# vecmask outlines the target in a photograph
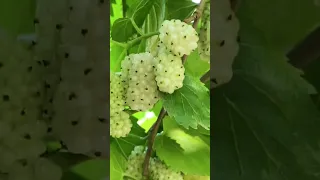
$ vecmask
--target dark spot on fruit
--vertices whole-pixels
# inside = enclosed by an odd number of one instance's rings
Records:
[[[31,139],[31,135],[27,133],[23,136],[24,139],[29,140]]]
[[[65,53],[64,56],[66,58],[70,57],[69,56],[69,53]]]
[[[0,62],[0,68],[4,67],[3,66],[3,63]]]
[[[20,115],[23,116],[26,114],[25,109],[23,109],[22,111],[21,109]]]
[[[140,100],[143,101],[143,99]]]
[[[84,71],[84,75],[88,75],[92,70],[91,68],[86,68]]]
[[[74,92],[71,92],[68,97],[69,100],[72,100],[78,97],[77,96]]]
[[[216,84],[218,83],[216,79],[214,78],[210,80],[212,82]]]
[[[38,65],[42,65],[42,62],[41,61],[37,61],[37,63]]]
[[[72,11],[73,9],[72,5],[71,7],[70,5],[69,10]]]
[[[38,24],[39,22],[39,21],[36,17],[33,22],[34,24]]]
[[[49,101],[49,103],[53,103],[53,98],[50,98]]]
[[[61,30],[62,28],[62,24],[56,24],[56,28],[57,30]]]
[[[2,97],[3,101],[7,102],[7,101],[11,100],[10,99],[9,95],[3,95]]]
[[[17,161],[24,167],[28,165],[28,163],[26,159],[21,159]]]
[[[136,71],[134,72],[138,73],[138,71]]]
[[[145,88],[145,90],[148,90],[148,88]]]
[[[47,89],[51,88],[50,84],[49,84],[46,82],[44,82],[44,87]]]
[[[75,126],[78,125],[79,122],[77,121],[73,121],[72,120],[71,125]]]
[[[47,129],[47,133],[53,132],[52,131],[52,127],[48,127]]]
[[[27,70],[29,72],[31,72],[33,68],[32,66],[29,66]]]
[[[60,82],[63,80],[61,76],[59,79]]]
[[[81,32],[81,33],[84,37],[88,32],[88,30],[86,29],[82,29]]]
[[[48,110],[47,109],[43,109],[42,112],[42,114],[47,115],[48,114]]]
[[[165,74],[167,71],[168,70],[165,70]]]
[[[107,121],[106,120],[105,118],[98,118],[99,122],[103,123]]]
[[[42,94],[38,91],[34,93],[34,97],[38,97]]]
[[[42,60],[44,66],[46,67],[50,65],[50,61],[44,60]]]
[[[139,85],[139,83],[136,83],[136,85]]]
[[[237,37],[237,41],[239,44],[240,40],[240,36]]]
[[[223,40],[222,40],[219,45],[221,47],[225,45],[225,41]]]
[[[31,42],[33,47],[34,46],[38,43],[34,41],[33,41]]]
[[[232,20],[232,14],[230,14],[227,18],[228,21]]]
[[[98,151],[94,153],[95,156],[100,157],[101,156],[101,152],[98,152]]]

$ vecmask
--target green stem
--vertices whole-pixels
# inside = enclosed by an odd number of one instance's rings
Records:
[[[132,47],[134,45],[139,42],[143,39],[148,38],[152,36],[157,35],[160,33],[158,32],[150,32],[152,33],[145,34],[139,37],[128,42],[127,47],[128,48]]]
[[[138,33],[142,36],[144,35],[144,34],[141,29],[140,29],[132,18],[130,19],[133,26]]]
[[[124,48],[128,47],[127,46],[127,44],[126,43],[122,43],[111,39],[110,41],[115,44]]]

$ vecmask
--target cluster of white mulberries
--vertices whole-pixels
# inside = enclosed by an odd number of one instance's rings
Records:
[[[125,112],[124,113],[125,103],[124,95],[125,91],[121,77],[121,73],[115,73],[111,72],[110,75],[110,135],[113,137],[118,138],[127,136],[130,132],[132,125],[130,118],[129,120],[129,116],[130,115]]]
[[[130,179],[130,177],[136,179],[142,180],[143,178],[142,172],[143,170],[143,164],[145,157],[144,147],[142,146],[136,146],[128,158],[125,174],[129,176],[127,178],[125,177],[124,179]]]
[[[212,12],[213,14],[211,18],[213,23],[216,24],[213,28],[213,32],[211,39],[213,41],[212,46],[211,61],[214,65],[211,70],[211,77],[217,81],[212,85],[215,87],[226,83],[230,81],[233,75],[232,66],[234,60],[238,53],[239,49],[238,36],[238,32],[240,27],[239,22],[237,18],[230,5],[230,1],[220,0],[212,1],[214,10],[213,8]]]
[[[127,167],[125,173],[128,177],[123,178],[126,179],[130,179],[130,177],[136,179],[142,180],[145,178],[142,174],[143,170],[143,165],[145,158],[145,150],[143,146],[136,146],[128,158],[127,165]],[[179,172],[174,171],[168,167],[156,157],[152,157],[149,162],[150,179],[153,180],[183,180],[183,175]]]
[[[158,159],[156,158],[152,158],[150,161],[150,176],[152,180],[183,180],[183,176],[182,176],[181,172],[177,172],[173,170],[168,167],[162,162]]]
[[[171,94],[176,90],[183,86],[184,74],[185,69],[182,62],[181,57],[184,55],[188,55],[197,48],[199,38],[196,31],[192,26],[185,23],[179,20],[165,20],[162,24],[159,30],[160,34],[156,36],[151,37],[147,42],[147,46],[146,50],[150,52],[155,58],[155,66],[154,70],[156,77],[156,81],[160,91],[165,92]]]
[[[201,59],[207,61],[209,64],[210,62],[210,1],[207,1],[206,4],[203,14],[201,22],[201,26],[199,35],[198,50],[199,54]]]

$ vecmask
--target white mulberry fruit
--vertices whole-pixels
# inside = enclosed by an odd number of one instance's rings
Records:
[[[158,159],[156,158],[152,158],[154,159],[150,159],[150,175],[152,180],[183,180],[183,177],[181,173],[179,172],[174,171],[168,167]]]
[[[126,137],[130,132],[132,127],[132,123],[130,119],[129,118],[129,114],[123,111],[120,111],[118,115],[112,116],[110,118],[110,135],[115,138]]]
[[[214,65],[211,69],[211,78],[215,79],[217,83],[214,83],[213,86],[216,87],[226,83],[230,81],[233,75],[232,66],[234,60],[238,53],[239,49],[238,37],[238,33],[240,26],[239,22],[232,9],[229,1],[221,0],[216,0],[210,3],[214,3],[212,13],[213,13],[212,18],[212,22],[216,25],[212,28],[214,33],[211,39],[212,43],[212,54],[211,58]]]
[[[112,72],[110,74],[110,115],[113,116],[118,112],[124,110],[124,104],[125,101],[123,95],[124,97],[124,90],[123,86],[122,81],[119,74],[116,74]]]
[[[206,4],[203,14],[202,19],[200,31],[199,35],[198,50],[199,54],[201,59],[207,61],[209,64],[210,62],[210,2],[209,0]]]
[[[154,63],[155,61],[153,56],[149,53],[142,53],[138,54],[133,54],[130,56],[131,66],[129,72],[129,78],[128,82],[129,86],[127,92],[127,97],[126,102],[133,110],[144,111],[151,109],[158,100],[159,98],[159,93],[155,79],[154,68],[155,68]]]
[[[156,62],[155,68],[156,80],[160,91],[165,92],[171,94],[177,89],[181,88],[183,85],[184,75],[185,69],[182,63],[182,62],[181,58],[168,53],[161,53],[155,58]]]
[[[165,20],[162,24],[159,30],[160,34],[159,36],[160,40],[160,43],[163,43],[166,47],[169,52],[181,57],[184,55],[190,55],[191,52],[196,49],[198,45],[197,43],[199,39],[199,38],[195,29],[190,25],[186,24],[186,23],[179,20]]]

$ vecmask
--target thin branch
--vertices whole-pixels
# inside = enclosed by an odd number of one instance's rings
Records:
[[[201,0],[201,1],[197,8],[196,7],[196,11],[193,14],[193,15],[183,21],[188,24],[192,22],[193,21],[195,22],[192,24],[197,25],[192,27],[197,27],[198,21],[199,21],[201,16],[202,16],[202,13],[205,7],[206,3],[207,0]]]
[[[149,136],[148,147],[145,158],[143,165],[143,175],[147,177],[148,177],[149,173],[148,171],[149,163],[150,160],[153,147],[154,141],[161,123],[163,119],[167,113],[165,109],[163,108],[162,108],[159,114],[158,118],[156,122],[153,126],[151,130],[149,132]]]
[[[162,108],[157,119],[157,120],[151,129],[150,128],[149,135],[148,146],[145,158],[143,165],[143,176],[148,177],[149,175],[149,171],[148,169],[153,147],[154,141],[159,129],[160,125],[161,124],[164,117],[166,116],[167,112],[163,107]],[[186,23],[193,21],[193,26],[196,30],[196,28],[200,19],[206,3],[206,0],[201,0],[201,1],[195,12],[191,17],[184,20]],[[186,61],[188,56],[186,55],[185,54],[182,58],[183,65]]]

